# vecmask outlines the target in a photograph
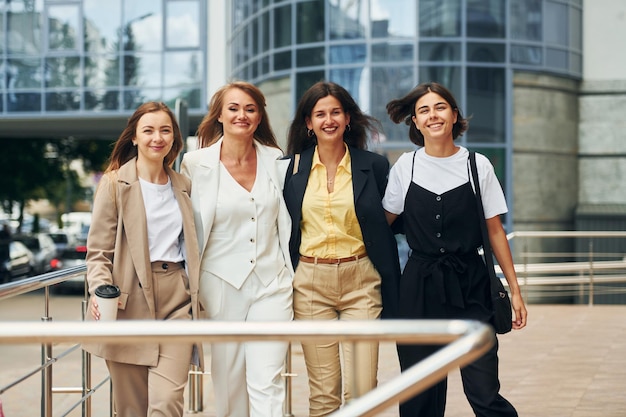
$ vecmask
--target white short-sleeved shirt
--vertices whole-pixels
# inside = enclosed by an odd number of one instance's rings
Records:
[[[421,187],[436,194],[442,194],[459,186],[471,180],[471,172],[469,168],[469,151],[464,147],[460,147],[454,155],[447,157],[434,157],[426,154],[425,149],[420,147],[416,152],[412,179],[411,176],[414,152],[404,153],[391,168],[387,187],[382,203],[384,209],[393,214],[401,214],[404,210],[405,199],[411,180]],[[476,153],[476,161],[483,205],[486,219],[508,212],[504,194],[490,162],[484,155]]]

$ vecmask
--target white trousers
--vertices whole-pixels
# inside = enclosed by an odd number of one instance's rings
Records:
[[[212,343],[211,348],[211,369],[215,395],[217,417],[282,417],[285,397],[285,382],[282,374],[289,344],[285,342],[247,342],[245,343]],[[254,273],[249,276],[239,290],[217,277],[204,271],[206,281],[211,291],[211,299],[216,301],[219,308],[211,312],[211,308],[206,309],[210,312],[210,319],[224,321],[290,321],[293,317],[292,300],[293,296],[292,283],[287,270],[265,287]]]

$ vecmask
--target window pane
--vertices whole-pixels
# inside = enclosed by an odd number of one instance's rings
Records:
[[[351,95],[357,103],[363,104],[363,98],[359,96],[361,88],[360,87],[364,84],[362,81],[362,77],[363,67],[359,68],[339,69],[329,71],[329,80],[343,86]]]
[[[569,69],[568,60],[568,51],[551,48],[546,48],[546,66],[552,68],[565,69]]]
[[[122,29],[123,37],[123,51],[138,51],[163,50],[162,17],[162,0],[133,0],[124,2],[124,21]]]
[[[296,63],[297,67],[313,66],[324,65],[325,61],[325,47],[319,47],[315,48],[302,49],[297,50],[296,57]]]
[[[42,20],[43,13],[41,1],[36,1],[34,10],[25,6],[26,2],[17,1],[13,1],[8,4],[7,23],[7,36],[6,45],[9,53],[29,55],[39,55],[41,51],[42,25]]]
[[[84,48],[87,53],[108,53],[116,51],[119,47],[119,30],[121,19],[121,0],[108,0],[104,2],[101,0],[83,0],[84,26],[84,34],[85,43]]]
[[[45,69],[46,73],[45,78],[45,87],[76,87],[80,86],[80,57],[64,57],[62,58],[50,58],[46,59]]]
[[[133,110],[143,103],[147,101],[161,101],[163,100],[160,89],[138,89],[127,90],[123,92],[123,96],[124,110]]]
[[[511,27],[511,35],[513,39],[537,41],[542,41],[542,21],[541,0],[517,0],[510,3],[511,11],[511,16],[509,20]]]
[[[100,87],[117,86],[121,85],[120,80],[120,76],[119,65],[120,61],[118,56],[108,55],[101,56],[89,56],[84,58],[84,84],[88,87]]]
[[[460,2],[457,0],[420,0],[419,5],[419,20],[420,36],[434,37],[453,36],[460,36],[460,29],[461,13]]]
[[[329,56],[331,64],[340,63],[360,63],[365,62],[366,54],[366,45],[362,44],[357,45],[351,45],[331,46]]]
[[[9,92],[7,95],[7,111],[12,112],[41,112],[41,94],[38,92],[32,92],[16,93],[14,94]]]
[[[532,65],[540,65],[543,63],[542,48],[540,47],[535,47],[516,45],[511,45],[511,62],[516,63]]]
[[[167,10],[166,13],[166,48],[198,48],[200,44],[200,29],[199,25],[200,13],[200,7],[198,2],[194,0],[192,1],[170,1],[166,3]]]
[[[260,36],[261,38],[261,50],[264,52],[268,51],[270,47],[270,23],[269,12],[267,12],[262,15],[262,27]]]
[[[562,46],[568,46],[569,37],[568,36],[568,27],[567,23],[568,15],[568,10],[566,5],[554,3],[549,1],[547,1],[545,5],[545,21],[551,23],[546,25],[545,41],[550,44],[554,44]]]
[[[329,7],[330,22],[329,27],[330,35],[330,39],[350,39],[363,38],[365,35],[365,28],[367,25],[367,12],[366,8],[362,6],[363,1],[343,0],[329,0],[330,9]]]
[[[467,9],[467,34],[469,37],[502,38],[505,36],[505,1],[499,1],[468,0]]]
[[[418,83],[433,81],[441,84],[451,91],[457,100],[457,104],[461,105],[460,101],[462,96],[461,94],[463,91],[461,87],[461,72],[460,67],[451,65],[449,66],[420,66]]]
[[[165,54],[164,58],[165,66],[165,70],[163,82],[163,87],[169,87],[191,85],[201,86],[202,82],[203,65],[200,52],[170,52]]]
[[[10,91],[13,89],[28,88],[41,88],[42,76],[42,67],[40,59],[10,59],[7,61],[6,82],[7,90]]]
[[[310,87],[317,82],[325,79],[325,75],[324,71],[314,71],[310,72],[302,72],[296,74],[296,95],[295,102],[297,102],[306,90]]]
[[[80,94],[75,91],[70,92],[54,92],[46,93],[45,98],[46,102],[45,109],[47,111],[72,111],[79,110],[80,106]]]
[[[79,19],[79,8],[75,5],[58,5],[48,7],[48,49],[52,51],[66,51],[68,50],[75,51],[79,49],[80,30]]]
[[[570,32],[569,36],[570,40],[569,45],[572,48],[580,50],[582,49],[582,18],[581,11],[578,9],[570,8],[570,15],[569,19],[570,27]]]
[[[201,102],[202,97],[200,88],[189,87],[187,88],[173,88],[164,90],[162,99],[170,108],[174,109],[175,105],[176,99],[180,98],[186,101],[189,109],[199,109],[202,107]]]
[[[292,54],[291,51],[284,51],[286,52],[282,52],[274,54],[274,70],[278,71],[291,68],[291,58]]]
[[[371,0],[371,36],[375,38],[384,37],[414,38],[416,35],[416,1],[412,0]]]
[[[467,105],[466,116],[471,115],[470,127],[468,131],[468,142],[482,142],[501,143],[506,141],[505,118],[505,82],[504,69],[492,68],[467,68]]]
[[[402,61],[409,61],[413,60],[414,52],[413,44],[405,44],[381,43],[381,44],[372,44],[372,60],[375,62]]]
[[[297,42],[298,44],[324,41],[324,8],[325,0],[316,0],[297,4],[297,13],[296,15],[298,19],[297,32]]]
[[[420,42],[419,47],[419,56],[421,61],[447,62],[454,61],[461,61],[461,44],[453,42]]]
[[[470,62],[505,62],[505,44],[472,43],[467,43],[467,60]]]
[[[501,148],[480,148],[479,152],[487,157],[493,166],[496,175],[501,185],[506,184],[505,153],[505,149]]]
[[[278,48],[291,45],[291,5],[275,8],[274,17],[274,47]]]
[[[404,124],[395,124],[388,117],[386,109],[386,105],[390,100],[401,97],[408,93],[411,89],[415,87],[414,78],[414,72],[412,66],[399,66],[395,67],[376,67],[372,68],[370,114],[375,117],[381,122],[385,137],[380,140],[399,141],[408,141],[408,127]]]
[[[124,66],[123,70],[124,78],[124,86],[161,87],[161,74],[162,70],[161,63],[161,54],[136,54],[134,55],[128,55],[124,56]]]

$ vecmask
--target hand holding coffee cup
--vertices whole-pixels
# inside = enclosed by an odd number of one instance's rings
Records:
[[[117,320],[118,300],[121,293],[119,287],[115,285],[102,285],[95,289],[95,295],[98,306],[98,310],[100,314],[99,320],[109,321],[112,320]]]

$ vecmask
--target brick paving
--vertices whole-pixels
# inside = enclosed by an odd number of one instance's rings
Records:
[[[530,322],[526,329],[500,337],[500,376],[503,395],[515,405],[521,417],[626,417],[626,341],[626,306],[603,306],[529,305]],[[5,417],[31,417],[40,415],[41,377],[34,375],[19,385],[0,395]],[[40,347],[32,345],[22,346],[0,344],[0,388],[38,366],[41,355]],[[0,321],[39,320],[44,311],[42,294],[21,296],[0,302]],[[301,350],[297,344],[293,348],[293,371],[298,374],[293,380],[292,413],[294,417],[306,417],[308,392]],[[53,386],[58,387],[79,387],[81,380],[80,350],[76,350],[59,361],[53,372]],[[462,392],[458,370],[450,373],[446,417],[465,417],[473,414]],[[50,314],[54,320],[80,320],[80,298],[73,296],[53,296]],[[399,373],[398,364],[393,344],[385,343],[381,345],[379,379],[382,384]],[[186,417],[214,417],[211,379],[208,375],[203,377],[203,411],[196,413],[186,412]],[[92,401],[92,417],[108,417],[108,387],[94,394]],[[53,415],[58,416],[78,401],[78,394],[54,393]],[[98,381],[107,375],[102,359],[93,358],[93,382]],[[385,417],[398,416],[395,406],[378,415]],[[53,356],[58,355],[70,345],[54,346]],[[80,408],[67,415],[71,417],[81,415]],[[210,348],[206,347],[206,362],[210,361]]]

